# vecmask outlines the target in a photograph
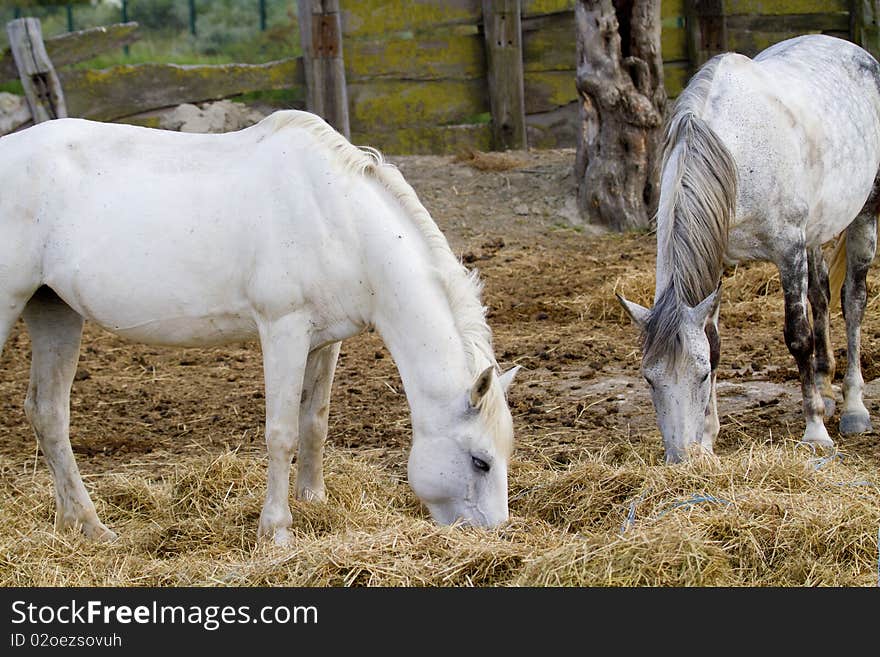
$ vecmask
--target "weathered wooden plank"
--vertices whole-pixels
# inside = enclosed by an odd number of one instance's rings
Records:
[[[576,46],[574,16],[573,11],[550,15],[522,19],[523,64],[526,71],[568,70],[574,67],[576,60]]]
[[[527,142],[524,105],[521,12],[521,0],[483,0],[483,20],[487,58],[487,72],[494,147],[498,150],[527,148]]]
[[[686,0],[685,9],[689,58],[693,69],[697,69],[716,54],[727,51],[729,47],[728,42],[727,17],[725,13],[726,6],[724,0]]]
[[[807,33],[821,33],[821,30],[788,30],[776,32],[766,31],[756,31],[736,30],[729,33],[728,45],[731,50],[750,57],[754,56],[763,50],[779,42]]]
[[[531,71],[568,70],[574,66],[576,51],[574,13],[561,13],[523,19],[523,54],[524,70]],[[661,32],[661,49],[664,60],[671,61],[686,59],[688,55],[687,35],[684,18],[677,16],[664,20]]]
[[[661,52],[664,61],[673,61],[687,59],[689,55],[688,46],[687,32],[683,25],[684,21],[682,19],[682,27],[667,28],[665,25],[661,31]]]
[[[875,58],[880,57],[880,18],[880,6],[876,0],[853,0],[851,20],[851,39],[870,52]]]
[[[829,13],[827,14],[796,14],[772,16],[739,15],[727,17],[728,34],[738,30],[760,32],[808,32],[845,31],[849,29],[851,16],[847,13]]]
[[[523,18],[532,17],[564,12],[573,12],[577,0],[523,0]],[[661,18],[680,16],[684,14],[684,0],[661,0]]]
[[[10,46],[34,123],[68,117],[67,108],[61,83],[43,43],[41,25],[39,19],[29,17],[13,20],[6,25]]]
[[[301,58],[292,58],[259,65],[229,64],[201,66],[184,66],[169,64],[147,64],[119,66],[101,70],[64,70],[61,76],[71,115],[106,121],[182,103],[215,100],[253,91],[294,88],[305,84]]]
[[[346,43],[346,78],[351,81],[384,77],[394,77],[417,80],[484,77],[486,70],[486,59],[483,37],[477,34],[463,35],[446,33],[425,35],[412,38],[398,38],[359,40],[351,40]]]
[[[90,59],[103,52],[132,43],[139,38],[137,22],[129,22],[114,25],[98,27],[51,37],[44,40],[47,53],[56,69]],[[7,49],[0,54],[0,83],[19,78],[11,52]]]
[[[526,119],[530,147],[543,149],[552,148],[577,148],[577,133],[581,125],[579,113],[579,103],[575,101],[550,111],[527,115]]]
[[[355,2],[343,2],[342,7],[342,32],[345,37],[363,37],[373,35],[382,35],[395,32],[417,32],[433,27],[463,24],[474,25],[479,22],[482,13],[481,0],[446,0],[439,2],[432,0],[418,0],[402,3],[398,0],[359,0]]]
[[[544,15],[565,12],[573,12],[576,3],[575,0],[522,0],[522,16],[527,17]]]
[[[762,15],[786,15],[793,14],[849,12],[851,0],[724,0],[724,9],[727,16],[743,14]]]
[[[490,150],[492,138],[489,123],[437,126],[424,126],[402,127],[389,130],[370,130],[362,132],[356,131],[352,133],[352,141],[357,144],[372,146],[387,154],[454,154],[467,148],[484,151]]]
[[[353,133],[365,133],[384,130],[388,131],[414,125],[429,125],[456,124],[467,122],[467,118],[490,111],[485,79],[463,80],[444,80],[416,82],[390,79],[349,84],[349,91],[351,127]]]
[[[343,52],[341,21],[339,0],[298,0],[298,12],[306,85],[306,106],[309,111],[319,115],[346,137],[350,135],[347,88]]]
[[[685,0],[661,0],[661,19],[665,19],[677,17],[683,17],[685,14]]]
[[[524,77],[525,99],[525,110],[527,115],[537,113],[551,111],[578,99],[578,95],[576,87],[576,73],[573,69],[566,71],[525,72]]]
[[[691,67],[689,62],[678,62],[664,63],[664,86],[670,99],[676,98],[686,86],[691,74]]]

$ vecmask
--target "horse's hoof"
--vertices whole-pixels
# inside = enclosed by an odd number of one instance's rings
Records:
[[[265,539],[271,538],[272,543],[278,547],[289,547],[292,543],[292,539],[289,532],[286,528],[277,528],[270,534],[264,534]]]
[[[103,523],[99,523],[91,525],[84,525],[82,529],[84,535],[88,538],[97,542],[111,543],[119,539],[118,538],[117,534],[108,528]]]
[[[844,413],[841,417],[839,427],[840,434],[845,435],[850,435],[862,433],[872,430],[872,424],[870,418],[867,414],[855,413]]]
[[[308,487],[304,487],[302,488],[298,488],[296,494],[296,498],[301,501],[310,502],[321,502],[325,501],[326,497],[325,491],[322,489],[316,489]]]
[[[802,442],[812,445],[817,448],[830,449],[834,449],[834,443],[824,425],[811,426],[807,428],[803,437]]]
[[[836,404],[835,400],[827,397],[823,397],[824,407],[824,418],[827,420],[833,417],[836,409]]]

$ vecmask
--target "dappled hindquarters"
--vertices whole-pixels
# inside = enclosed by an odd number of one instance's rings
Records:
[[[261,354],[256,343],[213,349],[165,349],[129,344],[87,325],[72,398],[71,433],[74,451],[102,520],[121,536],[114,545],[93,545],[73,534],[54,535],[52,484],[23,413],[30,346],[20,323],[0,357],[0,583],[7,585],[726,585],[875,585],[880,507],[880,438],[875,432],[841,439],[835,417],[827,423],[840,453],[824,459],[798,443],[803,427],[796,367],[783,342],[783,300],[776,271],[769,265],[746,265],[727,272],[722,293],[718,458],[667,467],[646,385],[638,375],[638,337],[614,298],[615,291],[647,306],[653,298],[654,239],[652,234],[607,235],[577,224],[572,150],[511,153],[506,160],[421,156],[393,157],[467,266],[479,269],[501,367],[524,366],[509,394],[517,434],[509,485],[512,521],[499,531],[434,527],[405,482],[410,430],[406,399],[392,359],[376,333],[365,334],[344,344],[333,392],[326,466],[328,502],[317,506],[293,501],[295,546],[288,550],[257,544],[255,531],[265,489],[264,405]],[[880,428],[880,284],[872,270],[863,335],[866,404]],[[838,373],[846,369],[843,324],[839,309],[831,318]]]

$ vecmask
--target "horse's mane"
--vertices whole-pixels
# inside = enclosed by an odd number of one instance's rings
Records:
[[[694,307],[717,289],[723,270],[723,258],[727,246],[729,224],[735,210],[737,179],[733,157],[718,137],[701,117],[723,54],[708,61],[691,80],[674,105],[667,123],[663,156],[660,197],[657,215],[657,257],[664,260],[669,269],[667,280],[657,280],[658,293],[644,329],[643,358],[649,363],[670,352],[675,357],[680,346],[679,331],[686,306]]]
[[[486,320],[486,309],[481,302],[482,286],[477,270],[469,272],[452,251],[447,240],[413,190],[396,167],[385,161],[381,153],[373,148],[355,146],[319,116],[306,112],[288,110],[274,113],[261,122],[275,132],[291,127],[307,130],[316,140],[330,151],[342,170],[358,175],[371,176],[383,185],[417,227],[428,245],[435,271],[447,296],[457,330],[462,340],[470,373],[474,379],[487,367],[493,366],[498,374],[498,366],[492,345],[491,331]],[[480,411],[487,425],[494,426],[501,422],[500,411],[504,406],[504,394],[499,384],[490,386],[480,405]]]

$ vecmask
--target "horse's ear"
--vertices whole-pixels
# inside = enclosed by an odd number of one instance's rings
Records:
[[[494,366],[490,366],[483,371],[477,378],[470,391],[470,402],[472,407],[476,407],[489,389],[495,374]]]
[[[717,322],[718,314],[720,307],[721,293],[721,284],[719,283],[718,287],[708,296],[696,306],[688,309],[691,319],[699,326],[704,326],[710,318],[713,322]]]
[[[517,365],[502,374],[499,378],[499,381],[503,390],[506,394],[508,390],[516,375],[521,368],[521,366]]]
[[[641,329],[643,329],[650,313],[649,309],[634,302],[629,301],[619,294],[616,294],[617,299],[634,323]]]

